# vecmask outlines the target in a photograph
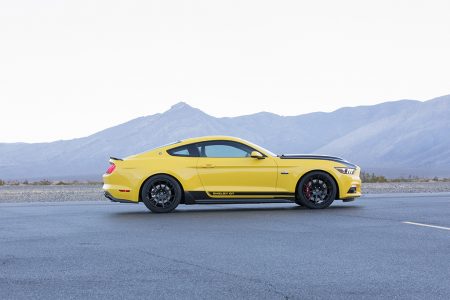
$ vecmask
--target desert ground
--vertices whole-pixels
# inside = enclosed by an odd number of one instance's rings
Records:
[[[101,184],[80,184],[78,185],[10,185],[0,186],[0,203],[29,202],[56,202],[79,201],[89,201],[108,200],[104,198]],[[450,192],[450,182],[402,182],[396,183],[390,182],[388,183],[364,183],[362,189],[364,195],[373,194],[406,193],[427,193]]]

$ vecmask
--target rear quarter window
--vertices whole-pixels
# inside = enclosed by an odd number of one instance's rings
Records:
[[[174,156],[183,156],[187,157],[191,156],[188,150],[187,146],[182,146],[178,147],[167,150],[168,154]]]
[[[172,156],[189,157],[197,157],[199,156],[199,152],[197,146],[196,148],[195,144],[188,144],[186,145],[185,145],[174,148],[167,150],[167,153]]]

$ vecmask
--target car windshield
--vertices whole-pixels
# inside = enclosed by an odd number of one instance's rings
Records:
[[[263,147],[247,141],[245,142],[252,146],[256,148],[258,148],[262,150],[271,156],[275,157],[278,155],[274,153],[267,149]]]

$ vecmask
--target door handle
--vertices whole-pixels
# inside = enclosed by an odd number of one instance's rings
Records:
[[[199,167],[204,168],[214,168],[214,165],[212,164],[204,164],[206,165],[202,165]]]

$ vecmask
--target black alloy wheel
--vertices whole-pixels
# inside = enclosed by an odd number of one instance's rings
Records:
[[[177,207],[180,202],[182,195],[182,190],[178,182],[171,177],[166,175],[156,175],[147,180],[144,185],[141,192],[141,196],[142,200],[148,209],[155,213],[165,213],[173,211]]]
[[[330,206],[336,197],[337,188],[335,183],[333,179],[330,175],[324,172],[319,171],[315,171],[307,175],[301,179],[298,185],[297,190],[296,199],[296,203],[303,206],[314,209],[323,208]]]

